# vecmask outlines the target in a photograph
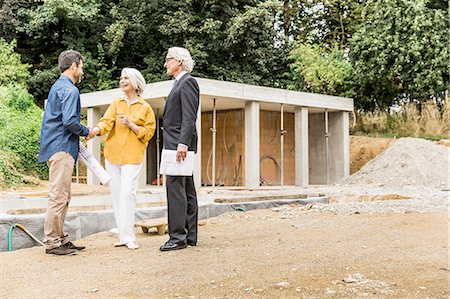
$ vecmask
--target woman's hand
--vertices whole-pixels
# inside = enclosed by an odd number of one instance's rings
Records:
[[[119,115],[118,115],[120,123],[127,125],[129,128],[132,122],[129,120],[128,116],[121,114]]]
[[[119,116],[118,114],[119,120],[119,122],[127,126],[137,135],[139,134],[139,127],[130,120],[127,115],[120,114]]]

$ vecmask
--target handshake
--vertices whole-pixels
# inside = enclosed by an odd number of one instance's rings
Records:
[[[128,127],[137,135],[139,134],[139,127],[130,120],[129,116],[122,114],[117,114],[119,122],[118,123],[125,125]],[[92,128],[89,128],[89,133],[86,137],[85,135],[85,140],[87,141],[91,139],[100,134],[100,127],[96,126]]]
[[[91,139],[100,134],[100,129],[99,127],[95,127],[93,128],[89,128],[89,133],[86,137],[85,135],[85,140],[87,141]]]

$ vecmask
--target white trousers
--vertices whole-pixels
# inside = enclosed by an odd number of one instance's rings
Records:
[[[111,193],[112,203],[116,223],[119,234],[120,242],[127,243],[135,240],[134,227],[135,217],[136,197],[137,185],[142,164],[114,164],[105,159],[105,164],[107,172],[111,175],[111,179],[109,183]]]

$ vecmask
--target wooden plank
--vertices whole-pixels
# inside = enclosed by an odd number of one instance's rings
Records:
[[[149,219],[139,222],[135,223],[135,226],[141,227],[144,233],[148,233],[150,227],[151,228],[156,227],[158,232],[158,235],[164,235],[166,230],[167,222],[167,218],[157,218],[155,219]]]
[[[156,227],[158,232],[158,235],[164,235],[166,231],[167,223],[167,218],[157,218],[155,219],[149,219],[135,223],[136,228],[137,227],[141,227],[144,233],[148,233],[150,227],[151,228]],[[206,225],[206,220],[198,220],[198,226],[202,226]]]

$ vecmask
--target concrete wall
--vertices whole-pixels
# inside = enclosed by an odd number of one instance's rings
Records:
[[[295,186],[309,186],[309,128],[309,119],[308,108],[304,107],[296,107],[295,111],[294,120],[295,132],[294,137],[295,141]]]
[[[309,178],[309,184],[326,184],[326,154],[325,131],[325,123],[324,119],[325,115],[324,113],[316,113],[312,114],[309,114],[309,171],[310,169]]]
[[[327,156],[327,150],[325,134],[325,128],[326,124],[325,119],[326,113],[309,114],[309,152],[310,174],[310,184],[333,184],[349,176],[349,117],[348,112],[332,112],[328,113],[328,159]]]
[[[330,159],[331,163],[330,168],[330,184],[335,183],[349,176],[349,117],[348,112],[334,112],[329,114],[329,131],[330,153]]]

